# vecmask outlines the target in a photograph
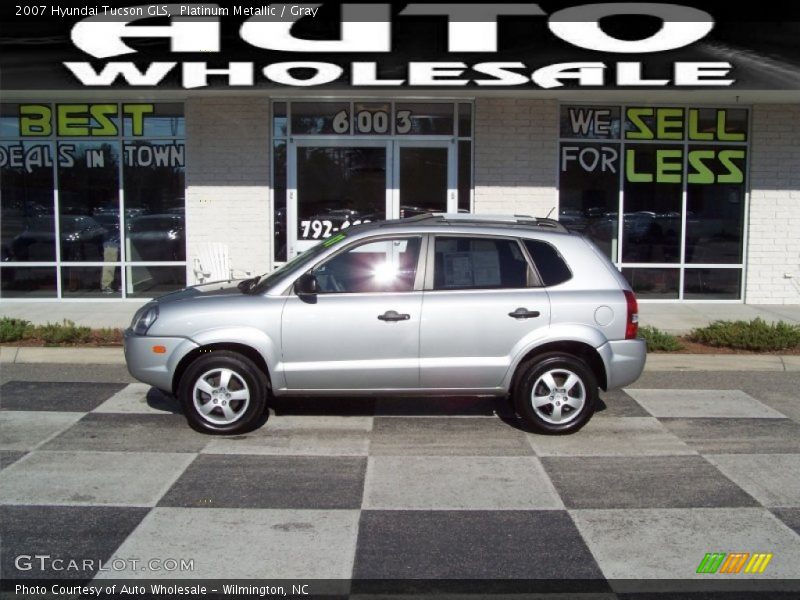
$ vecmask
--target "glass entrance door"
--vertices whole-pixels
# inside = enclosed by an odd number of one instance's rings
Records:
[[[287,219],[289,259],[346,228],[365,222],[413,216],[430,212],[456,212],[458,207],[454,145],[452,141],[380,140],[343,140],[297,139],[290,142],[288,159]]]
[[[287,213],[290,258],[346,228],[360,223],[386,219],[391,213],[391,195],[388,191],[391,169],[390,141],[321,140],[302,140],[292,144],[289,163],[289,186]]]

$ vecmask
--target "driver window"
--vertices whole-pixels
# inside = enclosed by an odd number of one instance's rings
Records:
[[[317,281],[319,293],[364,293],[413,291],[421,241],[419,237],[384,239],[356,246],[334,257],[313,271]]]

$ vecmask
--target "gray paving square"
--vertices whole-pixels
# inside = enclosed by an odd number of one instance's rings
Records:
[[[652,456],[648,457],[545,457],[541,459],[544,467],[567,508],[669,508],[759,506],[757,502],[700,456]]]
[[[373,509],[486,510],[537,509],[563,509],[563,504],[537,457],[443,457],[437,456],[415,457],[378,456],[369,458],[366,477],[363,507]]]
[[[708,574],[696,574],[697,567],[707,552],[770,552],[775,555],[764,574],[752,575],[741,573],[736,578],[797,579],[797,566],[800,562],[800,537],[788,528],[764,508],[697,508],[690,509],[584,510],[570,510],[571,515],[606,577],[612,579],[686,579],[707,578]]]
[[[763,505],[769,507],[800,507],[800,455],[786,454],[771,455],[763,454],[756,455],[740,454],[730,455],[708,455],[706,458],[731,480],[754,497]]]
[[[159,506],[215,508],[276,508],[355,509],[361,506],[367,457],[331,457],[263,456],[204,454],[199,456],[161,500]]]
[[[800,424],[790,420],[742,418],[713,419],[707,418],[663,418],[661,423],[690,446],[703,454],[800,454]]]
[[[780,508],[778,509],[772,509],[773,514],[781,520],[785,524],[793,530],[800,536],[800,508]]]
[[[566,511],[379,511],[365,510],[361,514],[357,552],[353,577],[369,579],[519,579],[521,575],[531,579],[547,578],[594,579],[602,577],[600,571]]]
[[[648,411],[655,417],[735,418],[773,418],[782,419],[786,416],[740,390],[701,390],[669,389],[628,389],[627,392]]]
[[[288,455],[345,456],[367,456],[369,447],[369,433],[372,428],[372,417],[356,416],[351,417],[321,416],[304,415],[300,416],[283,415],[270,417],[266,424],[260,428],[247,434],[227,437],[217,437],[211,440],[202,453],[215,454]]]
[[[647,417],[652,416],[628,394],[622,390],[614,390],[607,392],[600,391],[600,401],[597,406],[595,414],[592,418],[601,417]]]
[[[83,412],[92,410],[115,393],[124,387],[122,384],[109,383],[67,382],[11,381],[0,386],[1,410],[46,411]]]
[[[132,383],[123,388],[94,409],[94,413],[121,413],[148,414],[183,413],[180,404],[176,398],[167,395],[145,383]]]
[[[3,434],[0,438],[0,449],[5,450],[23,451],[32,449],[75,424],[85,414],[81,412],[48,412],[26,411],[0,411],[0,430]]]
[[[27,453],[23,451],[12,451],[0,450],[0,470],[12,464],[24,456]]]
[[[187,425],[184,416],[166,413],[160,415],[138,414],[89,413],[76,424],[41,447],[44,450],[85,450],[127,452],[184,452],[197,453],[211,441],[211,437],[194,431]]]
[[[147,453],[75,452],[33,452],[0,472],[0,504],[63,505],[153,506],[196,456],[191,454]]]
[[[476,456],[516,456],[533,454],[524,433],[514,425],[497,418],[425,417],[410,418],[400,417],[375,417],[370,447],[370,455],[424,456],[441,455]]]
[[[697,454],[694,450],[670,432],[654,417],[605,417],[592,420],[574,435],[554,436],[530,434],[526,437],[538,456],[637,456],[660,455],[682,455]]]
[[[87,579],[93,577],[100,567],[99,561],[107,561],[111,555],[147,514],[148,508],[81,506],[3,506],[0,522],[0,535],[2,539],[0,568],[5,577],[11,579]],[[22,569],[16,568],[15,559],[19,555],[29,556],[32,560],[23,559]],[[65,569],[73,559],[80,568]],[[32,558],[36,555],[50,557],[42,560]],[[83,568],[85,559],[92,561]],[[54,564],[51,559],[63,561]]]
[[[113,556],[175,557],[194,561],[194,571],[144,572],[134,570],[104,573],[101,578],[274,579],[347,579],[351,578],[358,528],[358,510],[287,510],[162,508],[153,509]]]

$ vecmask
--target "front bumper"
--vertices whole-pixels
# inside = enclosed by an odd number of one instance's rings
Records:
[[[635,382],[642,374],[646,360],[646,342],[642,339],[609,341],[597,349],[604,363],[607,376],[607,390],[617,389]]]
[[[160,337],[136,335],[129,327],[124,334],[124,353],[127,367],[131,375],[138,380],[165,391],[172,392],[173,380],[175,371],[182,358],[200,346],[187,338],[173,337]],[[165,352],[157,353],[152,349],[157,346],[164,346]]]

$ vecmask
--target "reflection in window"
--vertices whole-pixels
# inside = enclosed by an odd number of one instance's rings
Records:
[[[414,237],[400,239],[384,240],[363,244],[336,256],[314,271],[320,293],[352,293],[403,292],[413,290],[420,247],[420,238]]]
[[[273,190],[274,212],[273,216],[274,238],[274,261],[283,262],[287,260],[287,214],[286,210],[287,202],[287,184],[286,177],[287,161],[287,144],[285,140],[275,140],[273,144]]]
[[[53,145],[48,143],[28,142],[2,142],[0,146],[2,156],[0,174],[0,202],[3,210],[0,218],[2,261],[36,261],[47,262],[55,260],[55,222],[53,214],[54,199],[53,188]]]
[[[121,298],[120,283],[120,266],[110,265],[99,267],[62,267],[62,296],[78,298],[104,297]]]
[[[340,230],[356,224],[384,219],[386,212],[386,151],[384,147],[297,147],[297,171],[298,199],[297,240],[314,240],[327,238]]]
[[[567,281],[572,278],[572,273],[562,257],[558,252],[555,247],[548,243],[536,240],[525,240],[524,243],[536,267],[544,286],[554,286]]]
[[[740,298],[741,280],[741,269],[686,269],[684,283],[684,298],[689,299],[714,300],[735,300]]]
[[[741,147],[718,147],[690,147],[690,164],[688,173],[686,239],[686,262],[697,264],[740,264],[743,258],[743,238],[745,203],[745,179],[746,149]]]
[[[31,267],[3,266],[0,270],[0,292],[4,298],[57,298],[57,279],[55,267]]]
[[[400,203],[401,217],[411,217],[422,214],[436,212],[447,212],[448,188],[448,149],[439,147],[404,147],[400,146],[399,150]]]
[[[184,266],[132,266],[126,268],[126,296],[130,298],[148,298],[155,297],[184,288],[186,284],[186,270]]]
[[[454,129],[454,106],[450,103],[397,103],[395,107],[395,121],[396,133],[402,135],[453,135]]]
[[[643,268],[625,268],[622,272],[626,278],[639,299],[677,299],[679,295],[679,285],[680,273],[678,269]]]
[[[108,142],[89,143],[85,142],[59,142],[58,147],[58,161],[61,259],[66,262],[119,260],[119,189],[118,176],[119,144]]]
[[[185,261],[185,174],[184,143],[180,141],[140,141],[125,143],[123,150],[123,171],[125,209],[125,229],[126,253],[129,261]]]
[[[570,230],[583,233],[590,239],[612,260],[617,260],[618,238],[619,175],[621,169],[620,144],[600,144],[562,143],[560,147],[560,206],[558,220]]]
[[[626,146],[625,165],[623,239],[623,262],[638,263],[680,262],[682,193],[683,149],[674,147],[650,145],[630,145]]]
[[[296,102],[291,104],[291,135],[324,134],[350,134],[350,102],[343,103],[325,102]]]

